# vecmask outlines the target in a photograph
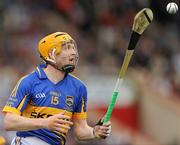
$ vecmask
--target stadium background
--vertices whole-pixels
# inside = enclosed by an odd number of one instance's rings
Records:
[[[77,142],[70,131],[67,143],[69,145],[91,144],[96,145],[102,144],[107,145],[180,145],[180,47],[180,15],[179,11],[176,15],[170,15],[166,13],[165,8],[169,0],[160,0],[156,1],[150,0],[0,0],[0,82],[0,108],[2,109],[13,87],[18,79],[23,75],[33,70],[40,61],[37,51],[37,46],[38,40],[47,34],[57,31],[66,31],[76,40],[80,56],[79,64],[75,74],[84,81],[88,88],[89,94],[88,104],[89,124],[94,125],[103,115],[109,102],[112,90],[114,86],[118,71],[121,65],[131,32],[131,27],[134,15],[142,8],[149,7],[154,11],[154,21],[140,40],[132,60],[121,91],[121,96],[119,97],[112,117],[113,127],[112,135],[104,141],[82,142]],[[4,132],[2,122],[3,116],[0,112],[0,135],[6,139],[6,144],[8,145],[15,132]],[[174,0],[179,6],[180,4],[179,0]]]

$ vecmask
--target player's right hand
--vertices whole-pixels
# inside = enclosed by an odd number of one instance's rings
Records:
[[[65,115],[65,112],[67,111],[64,111],[60,113],[47,118],[46,119],[44,123],[47,123],[45,124],[44,124],[46,128],[46,129],[54,131],[57,131],[63,133],[67,133],[70,128],[71,125],[73,125],[73,122],[69,120],[71,119],[69,116]]]
[[[93,129],[93,133],[95,138],[100,139],[104,139],[108,137],[110,135],[111,131],[111,122],[109,121],[105,124],[103,126],[103,119],[99,120],[99,121],[95,126]]]

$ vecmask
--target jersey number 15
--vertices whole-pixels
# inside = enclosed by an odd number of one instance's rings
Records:
[[[55,96],[52,96],[51,100],[51,104],[58,105],[59,103],[59,97]]]

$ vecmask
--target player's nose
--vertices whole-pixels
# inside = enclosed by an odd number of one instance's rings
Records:
[[[75,49],[71,49],[71,55],[76,55],[77,54],[77,50]]]

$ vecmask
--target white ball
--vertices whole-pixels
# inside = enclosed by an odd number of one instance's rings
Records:
[[[172,2],[170,3],[168,3],[166,7],[166,11],[170,14],[174,14],[178,11],[178,7],[176,3]]]

